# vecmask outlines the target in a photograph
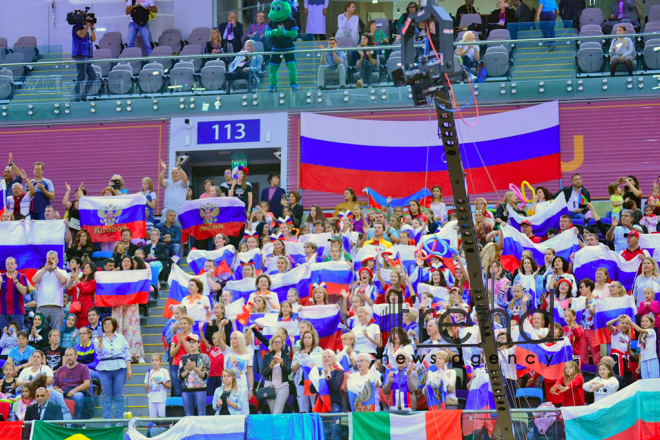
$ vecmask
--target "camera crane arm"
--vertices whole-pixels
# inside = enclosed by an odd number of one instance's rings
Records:
[[[453,22],[445,10],[437,5],[437,0],[427,0],[426,6],[415,13],[410,14],[402,29],[401,50],[402,67],[397,75],[399,82],[411,85],[415,105],[428,105],[427,97],[431,97],[436,108],[438,119],[438,135],[442,139],[454,202],[467,263],[467,268],[472,295],[479,320],[481,347],[485,355],[502,439],[507,440],[514,440],[511,417],[505,390],[506,382],[499,364],[499,356],[492,323],[489,318],[489,306],[488,295],[484,284],[477,238],[468,195],[454,115],[453,101],[450,97],[451,80],[463,75],[463,70],[455,63],[453,41]],[[425,57],[418,56],[414,46],[415,28],[421,24],[427,32],[429,47],[434,52]]]

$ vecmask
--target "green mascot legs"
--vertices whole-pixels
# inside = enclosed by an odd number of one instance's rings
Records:
[[[269,74],[270,82],[271,86],[277,86],[278,82],[278,79],[277,72],[279,68],[279,64],[269,64]]]
[[[291,85],[297,85],[297,64],[294,60],[294,62],[290,62],[286,64],[288,70],[289,76],[289,80]]]

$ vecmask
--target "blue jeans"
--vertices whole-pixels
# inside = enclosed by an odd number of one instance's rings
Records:
[[[179,243],[171,243],[167,245],[169,252],[170,250],[170,255],[174,256],[175,255],[181,256],[181,244]]]
[[[556,17],[554,12],[542,11],[540,15],[540,19],[541,23],[540,25],[543,37],[544,38],[555,39],[555,25]],[[548,41],[547,44],[550,45],[555,45],[554,41]]]
[[[0,330],[1,330],[8,326],[11,321],[16,321],[19,325],[18,330],[22,330],[24,326],[24,315],[18,314],[20,315],[9,314],[11,315],[0,315]]]
[[[584,214],[581,213],[569,212],[569,215],[571,219],[576,219],[584,221],[585,219]]]
[[[325,440],[340,440],[341,436],[341,417],[329,417],[324,425]],[[331,413],[338,413],[343,412],[343,405],[335,403],[331,403]]]
[[[113,402],[115,407],[115,419],[123,419],[124,405],[123,396],[126,379],[126,368],[121,369],[108,371],[99,371],[102,386],[103,397],[102,402],[104,419],[109,419],[113,418],[111,414]]]
[[[77,392],[71,399],[74,401],[75,405],[73,417],[74,420],[78,420],[82,419],[83,410],[85,403],[85,399],[91,399],[91,396],[86,394],[82,392]],[[69,389],[65,390],[65,397],[69,390]]]
[[[131,21],[129,24],[128,43],[128,47],[134,47],[135,41],[138,32],[138,30],[142,38],[147,55],[148,55],[152,52],[151,43],[151,39],[150,32],[148,24],[143,26],[138,25],[137,23]]]
[[[171,368],[172,391],[172,397],[179,397],[182,395],[181,386],[181,382],[178,375],[179,366],[177,365],[172,365]]]
[[[196,407],[197,409],[198,416],[206,416],[206,390],[202,390],[200,391],[189,392],[187,391],[182,393],[182,398],[185,416],[194,416],[195,414],[194,408]]]
[[[97,78],[96,73],[91,63],[76,63],[77,74],[74,92],[74,97],[79,98],[86,97],[92,87],[94,82]],[[90,57],[76,56],[73,60],[80,61],[90,60]],[[84,91],[81,93],[81,88]]]

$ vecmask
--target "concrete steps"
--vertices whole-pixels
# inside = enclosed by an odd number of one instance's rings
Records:
[[[555,79],[565,79],[574,78],[576,73],[575,62],[576,49],[574,41],[556,41],[553,52],[549,51],[544,42],[532,41],[524,41],[528,39],[542,38],[541,30],[528,30],[519,32],[515,50],[513,54],[514,61],[511,71],[512,80],[532,80]],[[556,37],[575,36],[575,29],[556,29]]]

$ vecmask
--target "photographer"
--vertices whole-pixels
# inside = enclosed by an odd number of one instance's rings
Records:
[[[95,26],[93,17],[86,15],[84,24],[80,23],[73,24],[72,35],[72,58],[79,62],[76,64],[77,70],[77,75],[75,89],[74,101],[85,101],[88,93],[93,85],[94,80],[96,80],[96,73],[91,63],[82,63],[92,58],[93,50],[92,42],[96,41]],[[82,85],[86,81],[83,94],[81,94]]]
[[[158,9],[155,5],[154,0],[126,0],[126,6],[125,13],[131,17],[131,21],[129,24],[128,43],[128,47],[134,47],[135,41],[138,31],[141,35],[147,56],[152,52],[151,43],[151,38],[148,23],[150,13],[157,13]]]

